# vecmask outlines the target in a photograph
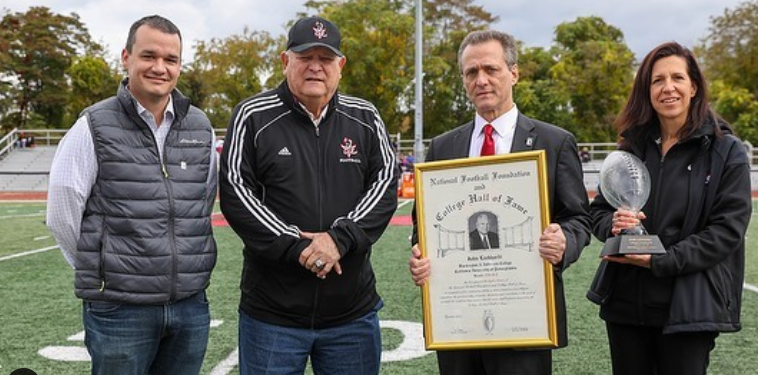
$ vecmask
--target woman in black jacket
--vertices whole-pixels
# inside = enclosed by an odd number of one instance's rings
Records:
[[[711,350],[719,333],[740,331],[740,313],[744,268],[744,237],[751,214],[750,164],[741,142],[733,135],[729,126],[714,113],[708,103],[707,86],[693,53],[681,45],[672,42],[659,45],[646,56],[638,70],[630,97],[615,123],[620,135],[619,149],[633,153],[643,161],[651,176],[651,191],[648,201],[639,213],[613,208],[604,198],[601,190],[591,205],[594,235],[602,241],[642,222],[648,232],[659,237],[666,250],[666,254],[604,256],[588,295],[589,299],[601,305],[600,316],[606,323],[614,374],[658,374],[706,374]]]

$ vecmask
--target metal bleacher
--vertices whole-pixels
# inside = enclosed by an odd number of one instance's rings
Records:
[[[46,191],[48,187],[48,177],[51,163],[55,153],[56,146],[35,146],[31,147],[20,148],[6,155],[0,162],[0,191]]]
[[[47,192],[49,171],[58,143],[64,134],[66,130],[35,130],[21,131],[14,129],[0,139],[0,192]],[[34,136],[34,143],[30,146],[20,140],[30,136]]]
[[[47,191],[50,166],[58,144],[67,130],[61,129],[43,129],[20,131],[14,128],[11,132],[0,138],[0,192],[42,192]],[[588,151],[590,161],[583,163],[584,184],[586,189],[591,192],[597,189],[599,181],[599,173],[603,160],[607,154],[615,149],[616,145],[612,143],[578,143],[579,149]],[[751,146],[747,150],[750,156],[751,166],[751,179],[754,192],[758,190],[758,149]],[[402,140],[399,135],[392,135],[393,143],[398,146],[398,153],[413,153],[413,140]],[[25,135],[34,135],[34,147],[20,147],[18,140]],[[216,134],[219,138],[224,136],[226,129],[216,129]],[[429,146],[426,140],[424,146]]]
[[[599,174],[603,161],[608,154],[617,148],[616,143],[585,143],[581,142],[577,145],[579,150],[585,150],[589,155],[589,161],[582,163],[584,184],[587,191],[592,193],[597,190],[599,183]],[[748,142],[744,142],[745,147],[751,166],[751,183],[753,192],[758,192],[758,147],[754,147]],[[414,149],[414,139],[401,139],[400,133],[392,136],[394,144],[397,145],[399,153],[406,154],[413,153]],[[428,147],[428,140],[424,140],[424,148]]]

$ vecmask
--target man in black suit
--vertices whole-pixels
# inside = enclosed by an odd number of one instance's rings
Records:
[[[475,229],[469,233],[470,241],[470,250],[496,249],[499,248],[499,238],[497,233],[490,230],[490,220],[488,214],[482,213],[476,216]]]
[[[426,155],[426,161],[476,157],[486,150],[498,154],[542,149],[546,150],[550,215],[552,222],[542,233],[539,240],[539,254],[553,265],[559,348],[567,345],[566,310],[561,273],[580,256],[581,251],[590,241],[590,217],[588,213],[588,200],[575,138],[572,134],[556,126],[529,118],[518,112],[512,96],[512,87],[518,82],[517,49],[516,41],[511,35],[496,31],[477,31],[469,34],[459,47],[458,58],[467,95],[477,109],[475,119],[433,139]],[[477,374],[516,374],[543,375],[552,373],[552,361],[551,350],[472,349],[437,351],[439,370],[442,375]],[[430,274],[429,260],[420,256],[416,227],[415,216],[412,240],[412,256],[409,262],[412,278],[417,285],[424,285]]]

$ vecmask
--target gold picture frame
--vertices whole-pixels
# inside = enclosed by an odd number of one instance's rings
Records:
[[[430,259],[431,276],[422,289],[422,299],[425,343],[427,350],[506,348],[554,348],[558,342],[553,266],[539,255],[539,237],[550,222],[545,150],[539,150],[487,157],[469,158],[415,164],[415,198],[419,244],[423,256]]]

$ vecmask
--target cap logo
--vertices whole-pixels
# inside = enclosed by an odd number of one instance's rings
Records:
[[[313,26],[314,36],[318,39],[322,39],[327,37],[327,34],[326,29],[323,23],[316,21],[314,28]]]

